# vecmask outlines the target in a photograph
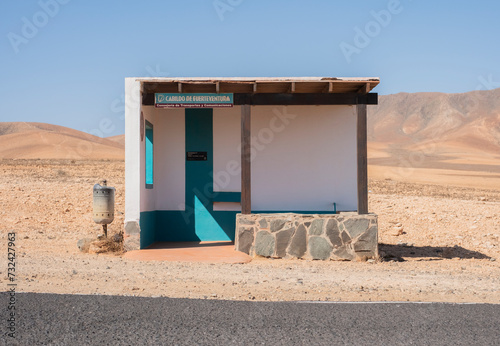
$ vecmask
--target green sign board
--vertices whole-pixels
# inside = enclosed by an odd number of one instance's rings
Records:
[[[227,93],[219,94],[213,93],[155,93],[155,107],[158,108],[205,108],[228,107],[233,107],[233,93]]]

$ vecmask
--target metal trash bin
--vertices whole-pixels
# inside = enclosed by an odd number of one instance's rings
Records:
[[[103,180],[98,184],[93,185],[93,219],[95,223],[103,225],[103,229],[105,237],[107,237],[107,225],[111,223],[114,219],[115,188],[113,187],[107,186],[107,180]]]

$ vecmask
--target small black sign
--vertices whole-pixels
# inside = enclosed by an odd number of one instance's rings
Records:
[[[197,152],[186,152],[186,160],[189,161],[207,161],[207,152],[201,152],[195,151]]]

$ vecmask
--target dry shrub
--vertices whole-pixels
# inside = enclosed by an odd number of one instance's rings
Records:
[[[110,237],[96,241],[92,243],[90,252],[99,253],[109,253],[117,255],[123,254],[123,238],[120,234]]]
[[[102,240],[102,242],[101,249],[106,250],[103,252],[109,253],[113,253],[117,255],[119,255],[123,253],[123,242],[118,242],[114,241],[110,238],[109,238]]]

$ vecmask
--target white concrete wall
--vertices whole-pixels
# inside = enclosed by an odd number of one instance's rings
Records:
[[[258,106],[252,108],[252,211],[283,211],[287,210],[308,211],[326,211],[333,210],[333,202],[337,203],[337,210],[357,210],[356,157],[356,106],[290,106],[286,107]]]
[[[185,109],[181,108],[177,109],[171,108],[165,109],[155,109],[156,115],[154,126],[154,150],[155,152],[154,173],[156,197],[156,210],[185,210],[185,204]]]
[[[125,113],[125,158],[126,162],[125,173],[125,222],[134,221],[138,221],[140,217],[140,185],[141,179],[140,162],[141,158],[140,145],[140,123],[141,101],[140,82],[137,82],[135,78],[125,78],[125,98],[126,102]]]
[[[215,108],[213,112],[213,128],[214,166],[214,191],[231,192],[241,192],[241,153],[240,149],[241,143],[241,107],[237,106],[231,108]]]

